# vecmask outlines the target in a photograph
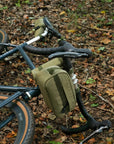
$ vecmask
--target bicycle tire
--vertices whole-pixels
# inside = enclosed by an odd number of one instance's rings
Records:
[[[8,36],[5,31],[4,31],[0,29],[0,43],[7,43],[8,41]],[[4,46],[0,46],[0,53],[4,50]]]
[[[24,102],[20,100],[16,100],[18,101],[14,101],[6,105],[6,107],[12,111],[16,116],[16,117],[18,120],[18,130],[16,138],[14,144],[31,144],[33,139],[34,131],[34,119],[33,114],[29,106]],[[1,102],[9,97],[7,96],[1,96],[0,94],[0,102]]]

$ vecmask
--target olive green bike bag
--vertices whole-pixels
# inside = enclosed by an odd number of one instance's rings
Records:
[[[74,86],[71,79],[69,75],[66,71],[62,69],[58,66],[49,66],[51,67],[46,67],[41,69],[41,66],[39,70],[39,68],[34,69],[32,72],[35,79],[40,88],[42,94],[47,105],[54,113],[57,117],[61,117],[68,113],[70,111],[74,109],[76,102],[76,96]]]

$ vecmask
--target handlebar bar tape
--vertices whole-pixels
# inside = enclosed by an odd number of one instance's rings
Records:
[[[75,52],[80,53],[84,53],[88,54],[88,57],[92,55],[92,53],[90,49],[76,48],[73,46],[71,46],[73,45],[68,42],[64,40],[60,40],[62,41],[59,41],[59,46],[64,46],[64,51]]]
[[[47,17],[44,17],[43,21],[44,19],[44,23],[49,30],[55,37],[60,38],[61,38],[61,34],[56,30],[55,30],[50,22]]]
[[[61,51],[64,51],[64,47],[61,46],[56,48],[37,48],[30,45],[27,45],[23,48],[26,50],[31,53],[45,55],[49,55],[49,54]]]

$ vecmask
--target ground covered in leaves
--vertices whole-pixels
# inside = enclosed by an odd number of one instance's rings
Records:
[[[112,127],[110,130],[98,135],[87,142],[87,144],[113,144],[114,142],[114,92],[113,88],[114,68],[113,66],[114,62],[113,56],[114,40],[113,41],[114,35],[113,23],[114,17],[114,6],[112,0],[100,0],[96,1],[92,0],[67,0],[52,0],[54,1],[48,0],[9,0],[0,0],[0,29],[4,30],[8,33],[10,42],[13,44],[19,44],[30,39],[34,37],[34,32],[31,32],[35,20],[42,16],[47,16],[54,26],[64,37],[67,41],[73,44],[73,46],[80,48],[88,48],[92,50],[93,54],[92,58],[86,59],[77,59],[73,61],[74,69],[78,77],[84,103],[89,113],[94,116],[97,120],[105,120],[109,119],[112,123]],[[70,126],[77,127],[86,122],[79,110],[77,104],[73,111],[68,114],[67,118],[61,120],[54,117],[52,112],[48,109],[44,102],[42,95],[39,98],[39,103],[37,103],[37,98],[33,98],[30,102],[30,106],[33,111],[35,119],[35,133],[34,137],[33,144],[49,144],[47,143],[56,144],[77,144],[83,139],[91,133],[91,131],[84,132],[80,134],[74,134],[69,136],[62,133],[59,127],[61,124]],[[0,84],[3,85],[26,86],[36,86],[35,82],[32,77],[30,70],[20,54],[9,58],[9,60],[1,61],[0,64]],[[12,140],[16,134],[16,130],[11,128],[9,130],[10,123],[6,128],[0,131],[0,144],[5,144],[12,143]],[[42,42],[38,42],[32,45],[42,47],[54,47],[58,46],[56,38],[52,38],[52,40],[46,39]],[[36,66],[37,66],[49,60],[47,57],[34,55],[29,54],[29,55]],[[3,131],[7,133],[3,138]],[[15,121],[12,125],[15,126]]]

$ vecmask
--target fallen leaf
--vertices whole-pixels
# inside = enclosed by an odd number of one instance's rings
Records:
[[[74,29],[70,29],[72,30],[67,30],[67,32],[71,33],[75,33],[77,31]]]
[[[112,89],[110,89],[105,92],[109,95],[114,95],[114,90]]]
[[[107,144],[112,144],[112,142],[113,138],[111,137],[107,137],[106,140],[107,140]]]
[[[63,10],[60,14],[60,16],[66,15],[68,14],[64,11]]]
[[[114,101],[114,96],[110,98],[112,99],[110,100]]]
[[[104,104],[99,108],[104,109],[106,106],[106,104]]]
[[[0,144],[7,144],[5,136],[4,138]]]
[[[106,12],[105,11],[101,11],[101,14],[105,14]]]
[[[83,123],[87,122],[86,121],[86,119],[84,119],[81,117],[80,116],[80,121]]]
[[[0,4],[0,8],[3,8],[3,5]]]
[[[75,134],[80,138],[78,139],[82,140],[84,139],[84,135],[81,133],[77,133],[79,134]]]
[[[24,19],[28,19],[29,17],[29,16],[25,14],[23,17]]]
[[[78,123],[77,125],[73,125],[72,128],[78,128],[79,127]]]
[[[96,141],[95,138],[90,138],[92,139],[88,140],[88,144],[92,144]]]
[[[65,141],[67,138],[67,136],[62,136],[54,140],[57,142],[60,142],[61,143]],[[59,143],[58,143],[58,144],[59,144]]]
[[[20,80],[20,83],[23,84],[25,82],[22,80]]]
[[[12,132],[8,133],[9,134],[5,137],[10,138],[17,136],[17,132],[16,134],[14,131],[10,131]]]
[[[110,39],[106,38],[102,40],[101,39],[101,43],[106,44],[108,44],[112,41]]]
[[[50,113],[49,115],[48,113],[48,118],[52,120],[55,120],[56,118],[56,116],[55,115]]]

